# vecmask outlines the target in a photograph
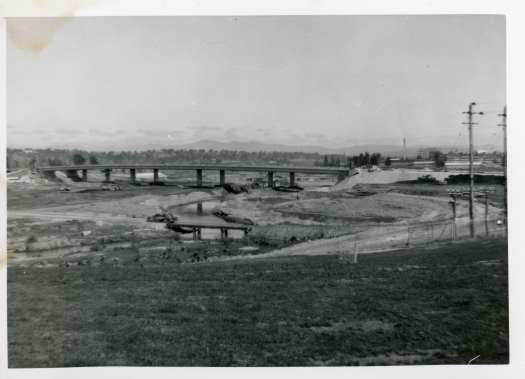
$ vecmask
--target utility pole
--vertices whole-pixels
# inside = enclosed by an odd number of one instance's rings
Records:
[[[468,125],[469,137],[469,208],[470,230],[470,236],[474,238],[474,213],[473,209],[474,197],[474,189],[473,191],[474,183],[473,158],[473,125],[479,124],[473,122],[473,115],[483,115],[483,112],[474,112],[473,108],[476,104],[475,102],[471,102],[468,107],[468,111],[462,113],[468,115],[468,122],[462,124]]]
[[[507,107],[505,106],[502,114],[497,115],[502,117],[502,123],[497,126],[502,126],[503,130],[503,156],[504,178],[504,205],[505,225],[506,231],[508,235],[508,220],[507,197]]]

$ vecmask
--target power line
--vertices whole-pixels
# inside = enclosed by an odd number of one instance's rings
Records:
[[[470,230],[470,236],[474,238],[474,213],[473,209],[474,197],[474,193],[473,188],[474,184],[473,161],[473,125],[479,124],[473,122],[473,115],[483,115],[483,112],[474,112],[473,109],[476,104],[475,102],[471,102],[468,107],[468,111],[462,113],[468,115],[468,121],[462,124],[468,124],[469,138],[469,197],[469,208]]]
[[[504,202],[505,226],[508,235],[508,218],[507,211],[508,213],[507,206],[507,152],[506,148],[507,144],[507,109],[506,104],[504,108],[502,114],[498,114],[498,116],[502,117],[502,123],[497,126],[502,126],[503,130],[503,155],[504,177]]]

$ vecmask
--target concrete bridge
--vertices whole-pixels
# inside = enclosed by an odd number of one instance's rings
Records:
[[[105,174],[105,180],[110,182],[111,176],[111,171],[116,169],[121,170],[129,170],[130,174],[130,181],[135,183],[137,170],[153,170],[153,183],[159,182],[159,170],[191,170],[196,172],[196,182],[197,186],[202,186],[203,171],[219,171],[220,185],[226,184],[226,171],[235,172],[267,172],[268,186],[274,188],[274,173],[288,173],[290,186],[295,186],[295,177],[296,173],[318,175],[335,175],[340,181],[349,175],[349,170],[345,168],[305,167],[281,166],[260,166],[238,165],[198,164],[111,164],[109,165],[79,165],[38,167],[36,171],[43,172],[68,171],[82,171],[82,181],[87,181],[89,170],[103,171]]]
[[[201,240],[202,236],[201,229],[219,229],[221,233],[221,239],[228,239],[228,230],[242,230],[246,236],[250,230],[252,230],[253,226],[215,222],[176,222],[175,225],[182,228],[191,229],[193,236],[193,240]]]

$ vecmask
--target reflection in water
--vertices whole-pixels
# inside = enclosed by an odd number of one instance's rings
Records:
[[[201,231],[201,240],[211,240],[215,239],[220,240],[221,236],[220,229],[211,229],[203,228]],[[244,236],[244,232],[241,230],[228,230],[228,239],[242,239]],[[192,233],[188,234],[180,234],[182,240],[192,240]]]
[[[195,203],[179,206],[170,207],[170,211],[176,215],[181,216],[186,220],[190,220],[194,218],[197,223],[199,218],[216,219],[223,221],[222,219],[213,215],[213,211],[220,207],[222,203],[219,201],[212,200],[210,201],[199,201]],[[211,229],[203,228],[201,231],[201,239],[221,239],[221,234],[220,229]],[[240,239],[244,237],[244,232],[241,230],[228,230],[228,239]],[[193,237],[191,233],[189,234],[181,234],[181,238],[184,240],[192,240]]]
[[[176,206],[170,207],[170,210],[177,214],[188,215],[210,216],[214,214],[212,212],[215,208],[220,207],[221,203],[220,201],[216,201],[210,200],[212,201],[200,201],[196,203],[189,204],[181,206]]]

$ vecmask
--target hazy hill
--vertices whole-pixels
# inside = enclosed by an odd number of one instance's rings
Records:
[[[256,141],[248,141],[244,142],[240,141],[223,142],[208,140],[202,140],[189,144],[172,147],[175,148],[185,149],[226,150],[231,150],[251,152],[267,151],[278,152],[297,152],[327,154],[343,154],[352,155],[367,152],[377,152],[386,155],[398,156],[402,154],[402,145],[376,144],[367,144],[350,146],[346,147],[332,148],[316,145],[297,145],[269,144]],[[446,153],[454,147],[449,146],[434,146],[430,145],[426,146],[417,145],[407,147],[407,154],[414,157],[419,149],[429,147],[437,147]],[[484,145],[476,148],[491,151],[498,148],[494,146]],[[459,147],[457,146],[453,148],[463,151],[467,151],[467,147]]]
[[[332,148],[315,145],[295,145],[273,144],[268,144],[256,141],[240,142],[242,141],[222,142],[207,140],[203,140],[177,147],[183,149],[228,150],[232,150],[252,152],[266,151],[285,152],[298,152],[328,154],[358,154],[362,152],[401,153],[401,147],[392,145],[377,145],[371,144],[355,146],[350,146],[343,148]],[[416,149],[412,150],[415,154]]]

